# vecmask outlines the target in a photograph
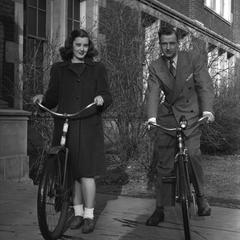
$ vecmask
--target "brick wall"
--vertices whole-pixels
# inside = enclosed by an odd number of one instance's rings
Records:
[[[231,41],[233,41],[233,30],[232,26],[219,16],[208,10],[204,6],[204,0],[160,0],[158,1],[170,7],[184,15],[190,17],[191,19],[195,19],[204,24],[204,26],[212,30],[222,36],[223,36]],[[240,4],[239,0],[232,0],[236,2],[235,7],[235,9],[240,9]],[[236,29],[240,29],[240,26],[234,28],[236,32]],[[240,25],[239,17],[238,19],[239,26]],[[235,10],[235,14],[236,12],[238,10]],[[234,35],[238,35],[236,34],[234,33]]]
[[[189,11],[190,3],[188,3],[192,1],[188,0],[157,0],[160,2],[164,4],[181,13],[185,15],[185,16],[189,16]]]
[[[233,41],[236,43],[240,44],[240,1],[238,0],[233,0],[233,4],[234,8],[233,13]]]
[[[231,26],[232,25],[218,15],[216,14],[212,11],[205,7],[204,6],[204,1],[194,0],[190,2],[192,2],[191,10],[192,12],[191,17],[203,23],[205,27],[206,27],[231,41],[233,40],[233,32]]]

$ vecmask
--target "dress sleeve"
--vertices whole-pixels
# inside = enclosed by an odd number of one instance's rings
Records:
[[[57,64],[54,64],[51,69],[50,72],[50,78],[48,88],[44,95],[43,104],[45,106],[51,109],[52,108],[56,107],[58,105],[59,91],[59,73]]]
[[[97,81],[97,85],[96,96],[100,95],[102,96],[104,101],[103,110],[107,108],[112,102],[112,97],[109,89],[108,82],[108,78],[107,71],[105,67],[102,63],[99,63],[99,69]]]

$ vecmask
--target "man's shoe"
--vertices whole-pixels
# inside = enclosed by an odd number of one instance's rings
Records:
[[[75,230],[73,229],[77,229],[81,227],[83,223],[83,217],[81,216],[74,216],[73,219],[70,224],[70,229]]]
[[[161,208],[157,207],[153,213],[147,221],[146,220],[146,225],[149,226],[157,226],[159,223],[164,221],[164,213],[163,208]]]
[[[200,196],[202,197],[197,197],[197,199],[198,213],[199,216],[210,216],[211,214],[211,208],[207,200],[204,196]]]
[[[93,232],[93,231],[95,227],[95,223],[94,219],[86,218],[84,218],[83,222],[82,233],[88,234],[87,233]]]

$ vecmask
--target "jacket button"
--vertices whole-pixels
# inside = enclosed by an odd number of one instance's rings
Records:
[[[187,103],[189,103],[189,100],[186,100]]]
[[[80,97],[78,96],[76,96],[76,98],[78,101]]]
[[[191,88],[193,87],[188,87],[189,90],[193,89]]]

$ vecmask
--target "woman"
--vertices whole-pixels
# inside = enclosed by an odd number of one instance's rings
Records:
[[[87,233],[92,232],[95,226],[94,217],[94,209],[96,189],[95,181],[94,177],[103,173],[105,169],[104,160],[104,140],[101,113],[113,102],[107,84],[107,75],[106,70],[103,64],[99,62],[94,62],[93,58],[97,53],[89,36],[85,30],[73,30],[66,41],[64,47],[60,48],[60,54],[63,61],[54,64],[51,69],[49,87],[44,95],[36,95],[33,99],[34,102],[39,101],[48,108],[58,107],[58,112],[74,113],[78,111],[94,101],[97,106],[88,115],[83,118],[71,121],[68,134],[68,144],[70,155],[70,160],[74,184],[73,205],[75,216],[69,228],[76,229],[82,226],[82,232]],[[53,145],[59,145],[62,128],[62,122],[55,120],[55,124],[53,136]]]

